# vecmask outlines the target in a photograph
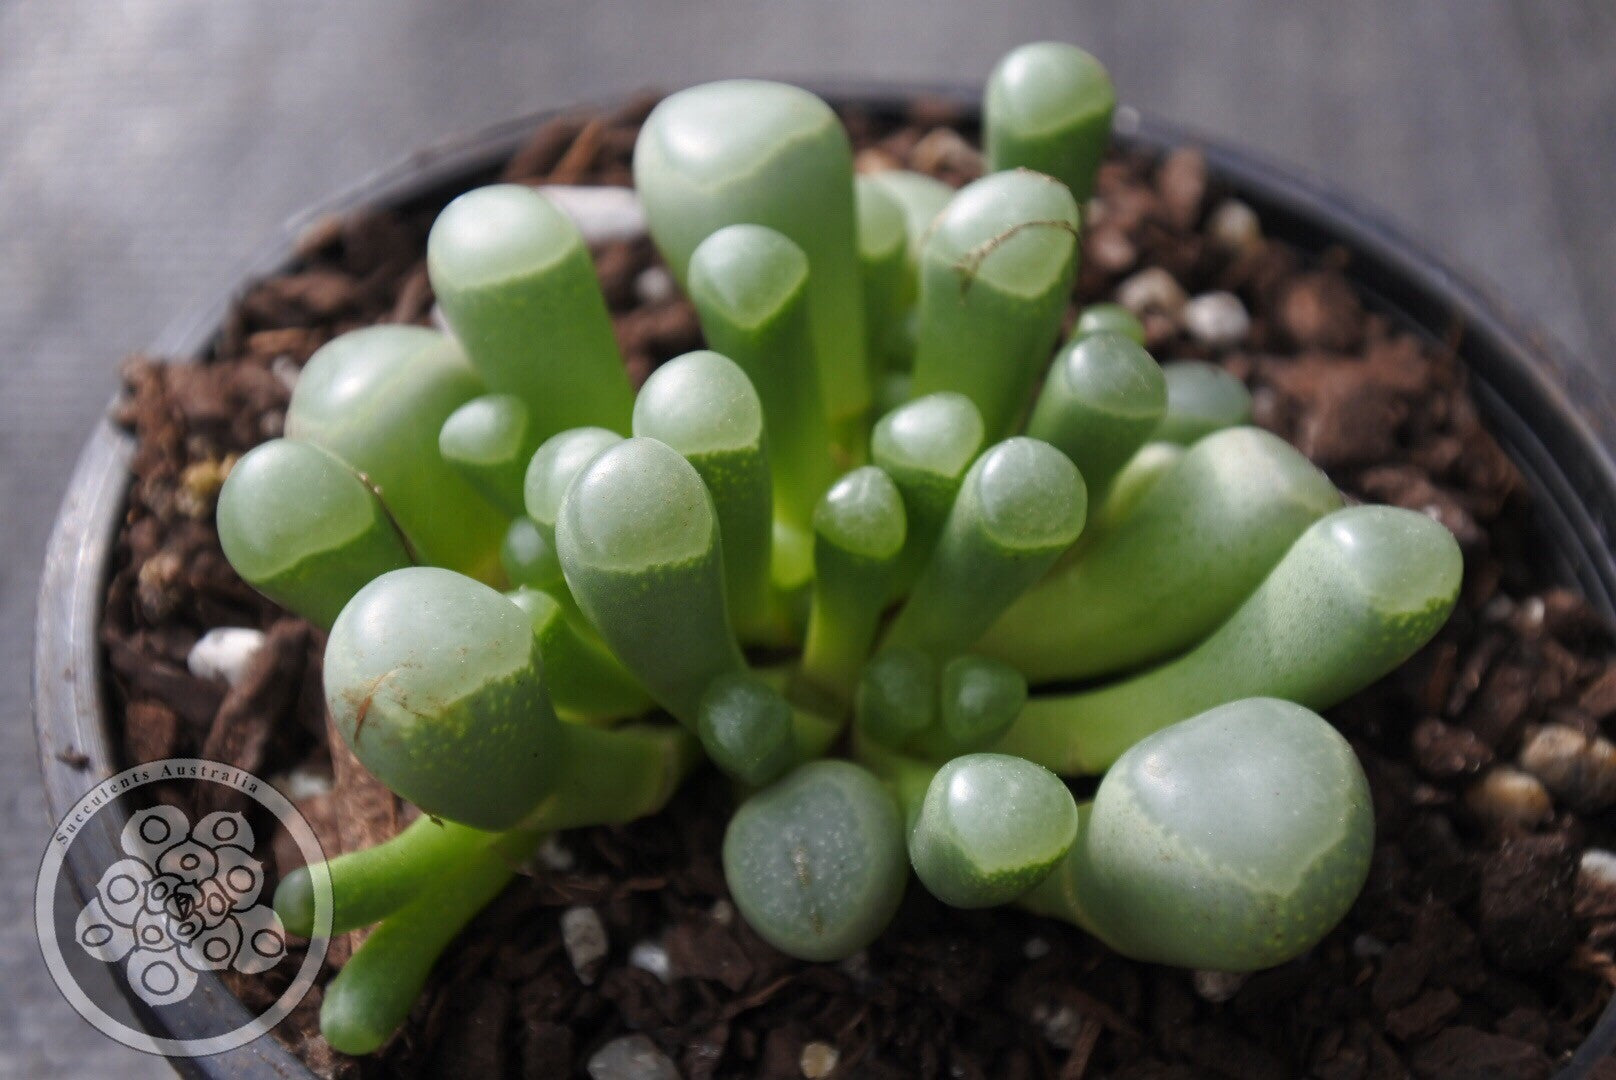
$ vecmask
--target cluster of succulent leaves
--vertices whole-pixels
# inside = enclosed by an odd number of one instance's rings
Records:
[[[427,244],[430,279],[452,333],[384,325],[339,336],[311,359],[297,384],[282,437],[247,454],[231,473],[217,509],[221,539],[235,568],[262,592],[330,630],[323,675],[334,724],[366,767],[424,815],[394,840],[287,876],[276,909],[293,931],[311,926],[315,874],[332,880],[335,930],[376,926],[326,993],[321,1020],[334,1047],[373,1050],[397,1027],[438,955],[548,832],[654,814],[704,759],[732,778],[739,798],[722,857],[733,900],[755,931],[786,952],[811,960],[848,957],[883,931],[913,873],[942,902],[967,908],[1014,903],[1077,923],[1128,956],[1233,972],[1276,964],[1310,947],[1342,917],[1367,875],[1372,826],[1366,782],[1346,741],[1315,714],[1399,665],[1439,628],[1455,600],[1462,562],[1450,534],[1424,515],[1343,503],[1328,479],[1283,441],[1250,426],[1246,388],[1209,364],[1157,364],[1133,316],[1109,304],[1087,309],[1063,345],[1083,207],[1109,132],[1114,97],[1103,68],[1075,47],[1041,43],[1015,50],[994,70],[984,102],[988,174],[958,191],[911,172],[855,175],[848,137],[825,102],[786,84],[731,80],[674,93],[649,115],[635,151],[635,180],[658,251],[697,309],[709,350],[673,358],[632,392],[583,238],[537,190],[507,184],[467,192],[442,211]],[[1062,777],[1103,775],[1095,797],[1079,806]]]

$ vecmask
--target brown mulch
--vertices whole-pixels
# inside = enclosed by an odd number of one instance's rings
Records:
[[[1374,792],[1379,837],[1369,886],[1342,926],[1303,959],[1253,977],[1221,1004],[1200,995],[1189,973],[1118,959],[1073,928],[1018,913],[949,911],[913,886],[895,925],[872,949],[841,965],[800,964],[774,952],[746,929],[727,902],[717,855],[727,810],[721,784],[694,783],[656,820],[566,835],[565,856],[508,889],[449,952],[402,1034],[373,1059],[336,1056],[317,1035],[318,991],[276,1033],[323,1075],[571,1076],[609,1038],[643,1031],[690,1077],[801,1077],[804,1045],[824,1042],[839,1056],[833,1077],[1324,1077],[1546,1077],[1582,1038],[1616,983],[1616,897],[1577,872],[1583,850],[1616,846],[1599,746],[1538,780],[1509,770],[1530,733],[1549,723],[1594,737],[1616,714],[1616,665],[1609,631],[1578,596],[1552,584],[1529,529],[1530,505],[1521,477],[1482,426],[1451,347],[1414,337],[1359,304],[1346,251],[1308,262],[1283,245],[1231,231],[1198,153],[1184,149],[1161,161],[1115,157],[1102,170],[1077,295],[1092,302],[1144,267],[1165,268],[1190,294],[1231,290],[1251,312],[1251,331],[1234,347],[1198,345],[1169,307],[1145,318],[1156,356],[1213,358],[1250,383],[1260,423],[1297,443],[1352,496],[1432,513],[1459,537],[1468,561],[1464,594],[1451,624],[1412,663],[1330,714],[1360,752]],[[379,321],[427,321],[432,300],[421,257],[434,206],[325,221],[306,237],[294,270],[252,286],[236,306],[203,365],[132,357],[120,419],[140,440],[102,628],[128,758],[204,753],[267,776],[331,776],[319,682],[322,635],[263,601],[229,571],[210,523],[213,496],[235,455],[280,432],[297,367],[334,334]],[[661,288],[648,243],[609,244],[595,255],[633,377],[701,342],[690,306]],[[507,180],[628,183],[628,155],[648,98],[613,114],[567,116],[546,124],[507,166]],[[971,142],[953,133],[946,106],[921,102],[906,122],[849,114],[862,168],[904,163],[962,183],[981,169]],[[299,804],[333,851],[372,842],[398,826],[401,809],[343,760],[335,790],[304,795]],[[184,660],[201,631],[214,626],[263,626],[269,645],[234,689],[190,676]],[[610,936],[609,961],[586,986],[560,946],[559,911],[590,904]],[[668,980],[628,961],[637,944],[665,951]],[[237,990],[254,1003],[279,986],[243,979]]]

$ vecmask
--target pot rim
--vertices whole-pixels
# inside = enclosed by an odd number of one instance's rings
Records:
[[[1378,306],[1462,355],[1485,424],[1524,473],[1561,578],[1576,584],[1603,615],[1616,622],[1616,455],[1616,395],[1548,334],[1513,311],[1497,289],[1461,272],[1368,207],[1313,175],[1125,106],[1117,110],[1114,144],[1155,153],[1186,145],[1203,151],[1212,181],[1257,209],[1266,231],[1311,254],[1343,246],[1353,257],[1344,272]],[[105,676],[98,627],[134,441],[102,415],[77,459],[48,542],[36,610],[33,682],[36,731],[48,812],[57,821],[94,781],[119,771],[107,727]],[[285,221],[234,274],[228,291],[178,317],[150,348],[155,355],[190,358],[205,352],[231,304],[248,285],[295,263],[298,240],[322,219],[366,207],[396,207],[423,202],[493,173],[543,121],[581,109],[613,107],[629,99],[622,94],[560,109],[541,110],[428,145]],[[917,97],[944,101],[958,108],[961,127],[979,123],[979,89],[875,80],[804,84],[834,104],[897,116]],[[193,1076],[313,1077],[306,1065],[270,1037],[221,1055],[171,1061],[179,1072]],[[204,973],[184,1010],[165,1009],[166,1025],[137,1001],[131,1003],[149,1029],[185,1038],[188,1015],[250,1015],[214,973]],[[101,813],[71,851],[69,864],[80,893],[115,856],[120,819]],[[1616,1046],[1615,998],[1559,1077],[1578,1077]]]

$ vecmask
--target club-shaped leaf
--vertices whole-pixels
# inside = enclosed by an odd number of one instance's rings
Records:
[[[702,697],[697,728],[705,752],[722,771],[753,787],[770,783],[797,763],[792,708],[780,692],[752,673],[730,673],[714,679]]]
[[[958,393],[939,392],[915,399],[889,412],[876,425],[871,438],[871,459],[889,475],[903,496],[907,525],[907,537],[898,575],[897,592],[906,592],[929,558],[970,465],[975,461],[984,444],[984,429],[980,414],[968,397]]]
[[[523,514],[523,481],[528,464],[539,443],[527,408],[518,397],[506,394],[490,394],[474,398],[450,414],[439,433],[439,450],[443,457],[491,503],[512,517]]]
[[[719,527],[712,499],[695,468],[668,445],[649,438],[632,438],[614,444],[595,456],[577,475],[561,503],[556,525],[556,546],[572,596],[611,650],[662,706],[689,729],[697,725],[702,695],[717,676],[746,669],[726,612]]]
[[[878,621],[890,595],[905,540],[905,509],[898,488],[884,471],[874,465],[861,467],[843,476],[826,493],[815,513],[814,577],[807,635],[802,664],[803,678],[835,704],[837,712],[844,713],[851,703],[860,672],[875,639]]]
[[[914,300],[914,276],[909,272],[908,241],[904,209],[887,188],[869,175],[859,175],[855,182],[858,248],[865,313],[867,352],[872,378],[907,368],[913,350],[907,339],[906,321]]]
[[[491,389],[517,396],[529,410],[534,444],[567,427],[598,426],[626,433],[633,395],[587,247],[573,222],[538,191],[522,185],[500,184],[468,191],[447,205],[434,224],[428,239],[427,264],[433,290],[456,335]]]
[[[1047,366],[1069,296],[1077,261],[1078,208],[1065,186],[1040,173],[1019,171],[991,174],[963,188],[938,217],[924,240],[919,275],[919,299],[913,391],[917,396],[939,391],[963,392],[978,406],[989,438],[1003,438],[1021,418],[1030,401],[1033,386]]]
[[[872,942],[890,922],[902,898],[908,871],[903,825],[896,805],[881,782],[864,769],[847,761],[820,761],[806,764],[740,805],[730,823],[722,845],[725,875],[734,903],[753,930],[781,951],[801,959],[819,961],[844,959]]]
[[[501,564],[510,583],[548,592],[553,595],[568,594],[558,556],[554,549],[553,536],[524,514],[512,521],[501,546]]]
[[[481,383],[452,340],[425,328],[388,325],[354,330],[327,343],[312,356],[301,373],[287,411],[286,437],[316,444],[346,463],[379,494],[420,562],[451,568],[483,580],[498,580],[498,550],[508,519],[473,489],[441,458],[437,436],[449,414],[482,391]]]
[[[1202,361],[1172,361],[1161,366],[1167,387],[1167,408],[1160,425],[1152,435],[1152,439],[1187,445],[1215,431],[1248,423],[1252,415],[1252,401],[1250,393],[1242,382],[1217,365]]]
[[[266,596],[322,627],[329,627],[345,603],[369,581],[383,573],[412,564],[398,530],[377,495],[346,464],[312,444],[278,438],[252,449],[234,465],[219,494],[216,517],[221,546],[238,575]]]
[[[1117,333],[1101,332],[1077,338],[1059,352],[1039,394],[1027,427],[1027,434],[1047,442],[1066,453],[1082,474],[1091,498],[1098,506],[1116,473],[1135,454],[1161,422],[1167,403],[1167,388],[1161,369],[1141,345]]]
[[[1139,318],[1127,308],[1115,303],[1098,303],[1084,308],[1081,312],[1072,336],[1073,342],[1098,333],[1112,333],[1119,334],[1142,346],[1145,342],[1145,330]]]
[[[923,884],[935,897],[954,907],[979,908],[1008,904],[1040,882],[1067,855],[1078,832],[1078,810],[1070,792],[1058,777],[1040,766],[1009,755],[976,752],[949,760],[934,775],[910,824],[908,843],[909,858]]]
[[[1025,678],[1010,665],[984,656],[967,654],[953,658],[942,667],[939,695],[939,720],[936,730],[919,743],[911,741],[911,748],[924,750],[934,758],[966,754],[992,745],[1013,724],[1028,699],[1028,686]]]
[[[1002,58],[989,77],[984,96],[983,113],[984,140],[989,169],[1029,168],[1055,177],[1065,184],[1079,202],[1089,199],[1095,176],[1109,141],[1116,94],[1105,68],[1089,53],[1066,43],[1040,42],[1020,46]]]
[[[333,624],[324,662],[325,697],[335,725],[361,762],[388,787],[432,815],[482,829],[508,829],[539,815],[551,826],[626,820],[665,800],[679,772],[677,743],[665,736],[627,731],[598,731],[557,721],[546,686],[539,644],[529,614],[496,591],[465,576],[437,568],[413,567],[386,573],[359,591]]]
[[[744,637],[777,636],[780,618],[773,605],[770,577],[772,542],[772,485],[762,406],[756,391],[740,367],[719,353],[701,350],[668,361],[649,376],[635,401],[633,434],[663,441],[684,456],[702,478],[714,500],[723,546],[726,591],[732,623]]]
[[[506,595],[530,617],[545,665],[546,681],[553,705],[562,716],[587,720],[616,720],[645,714],[654,704],[648,693],[604,646],[591,636],[580,632],[567,617],[566,607],[547,592],[524,587]]]
[[[1087,505],[1083,481],[1068,458],[1049,444],[1026,437],[1014,437],[989,448],[970,468],[926,566],[889,629],[885,644],[918,646],[943,661],[968,649],[1021,593],[1043,576],[1082,530]]]
[[[1227,972],[1243,972],[1281,964],[1312,947],[1342,919],[1364,884],[1372,855],[1374,816],[1367,782],[1351,747],[1328,723],[1304,707],[1282,700],[1259,698],[1231,702],[1152,734],[1124,754],[1105,776],[1068,857],[1025,901],[1031,909],[1079,924],[1125,955],[1150,962]]]
[[[1145,444],[1117,473],[1101,504],[1090,514],[1090,522],[1085,531],[1092,539],[1112,530],[1132,512],[1160,479],[1172,471],[1185,454],[1185,448],[1177,443],[1154,441]]]
[[[1068,776],[1101,773],[1132,745],[1161,728],[1227,702],[1254,696],[1281,697],[1317,710],[1327,708],[1393,670],[1429,640],[1446,621],[1458,594],[1464,561],[1451,532],[1424,514],[1390,507],[1357,505],[1324,516],[1303,533],[1259,586],[1212,635],[1176,659],[1138,675],[1091,690],[1032,699],[996,750],[1029,758]]]
[[[917,648],[898,646],[885,649],[870,660],[864,667],[855,696],[855,717],[858,730],[864,737],[891,749],[900,750],[936,726],[938,717],[939,667],[931,655]]]
[[[866,364],[862,291],[856,243],[851,146],[845,131],[829,106],[806,90],[778,83],[753,80],[728,80],[694,87],[665,97],[645,120],[635,147],[634,174],[653,238],[675,276],[684,282],[695,250],[709,235],[729,225],[754,224],[776,230],[801,248],[812,270],[806,283],[812,352],[831,432],[847,447],[855,433],[860,443],[871,398],[870,374]],[[712,347],[747,366],[744,360],[709,336]]]
[[[1075,559],[1060,566],[1013,603],[976,648],[1015,665],[1034,682],[1085,678],[1119,671],[1174,654],[1196,643],[1217,627],[1256,588],[1309,526],[1341,505],[1341,497],[1327,477],[1281,438],[1253,428],[1234,428],[1204,437],[1142,497],[1136,508],[1110,531],[1097,533]]]
[[[530,459],[524,480],[524,504],[529,517],[536,523],[542,535],[553,543],[561,504],[573,481],[592,460],[606,449],[622,441],[622,436],[602,427],[582,427],[559,432],[545,441]]]
[[[955,190],[941,180],[926,174],[907,170],[884,170],[864,175],[861,179],[884,190],[898,205],[904,217],[906,238],[906,257],[909,277],[913,282],[917,277],[923,241],[936,219],[954,196]]]
[[[800,530],[809,531],[814,507],[834,476],[830,436],[819,402],[818,375],[809,347],[807,296],[809,262],[801,249],[780,233],[757,225],[735,225],[715,233],[701,243],[690,260],[689,289],[710,345],[739,365],[759,394],[768,436],[777,514]]]

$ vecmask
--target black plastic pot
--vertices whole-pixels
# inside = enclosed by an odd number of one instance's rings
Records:
[[[1351,254],[1346,273],[1377,308],[1431,338],[1457,348],[1488,426],[1523,472],[1534,494],[1534,530],[1563,581],[1582,591],[1605,616],[1616,622],[1616,563],[1610,540],[1616,533],[1616,411],[1609,393],[1535,329],[1513,316],[1493,294],[1469,282],[1365,209],[1315,181],[1246,153],[1122,109],[1116,126],[1119,145],[1156,150],[1190,143],[1204,149],[1213,178],[1258,210],[1266,232],[1310,254],[1338,246]],[[49,543],[38,605],[35,668],[35,712],[47,800],[53,819],[67,811],[93,781],[123,768],[110,727],[97,625],[108,575],[108,560],[126,495],[131,439],[103,420],[81,454]],[[241,286],[291,265],[296,240],[315,220],[359,207],[428,207],[494,176],[505,159],[551,114],[529,116],[423,151],[288,223],[237,279]],[[246,1023],[247,1011],[216,977],[207,974],[183,1007],[166,1008],[163,1025],[136,1004],[152,1031],[179,1039],[205,1027]],[[211,1077],[308,1077],[308,1069],[268,1037],[223,1055],[174,1062],[181,1073]],[[957,102],[969,117],[976,106],[976,91],[871,85],[820,88],[826,99],[893,116],[918,91]],[[93,833],[76,842],[72,873],[80,894],[93,893],[98,872],[116,857],[120,820],[105,812],[92,820]],[[233,293],[180,319],[152,348],[158,355],[191,356],[202,354],[222,320]],[[1578,1077],[1616,1046],[1616,1007],[1613,1002],[1561,1077]]]

